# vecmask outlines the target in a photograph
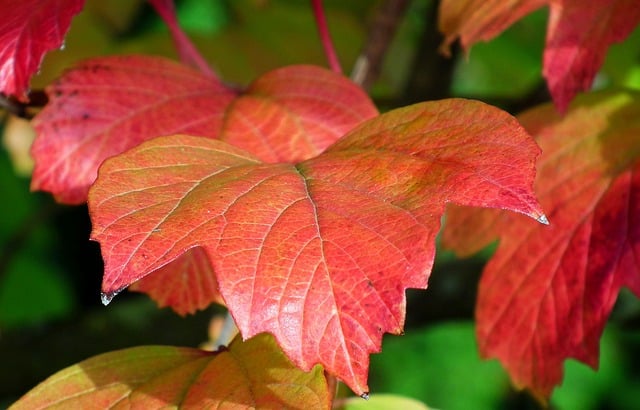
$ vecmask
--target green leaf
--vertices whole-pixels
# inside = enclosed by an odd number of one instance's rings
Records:
[[[375,394],[377,395],[372,395],[366,400],[359,397],[353,397],[342,401],[336,407],[334,404],[334,410],[387,410],[392,409],[415,410],[429,410],[429,407],[419,401],[405,397],[388,394]]]

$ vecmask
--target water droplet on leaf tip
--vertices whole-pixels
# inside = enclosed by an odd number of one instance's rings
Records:
[[[369,400],[370,396],[369,398],[369,394],[370,393],[366,392],[362,394],[361,393],[360,397],[365,400]]]
[[[537,218],[537,221],[545,225],[549,225],[549,222],[547,218],[543,213],[542,215]]]
[[[101,300],[104,306],[107,306],[118,293],[122,290],[118,290],[118,291],[107,293],[102,292],[101,295]]]
[[[59,48],[59,50],[63,50],[67,47],[66,46],[65,42],[62,42]]]
[[[114,296],[113,294],[103,293],[101,293],[101,298],[102,304],[106,306],[110,303]]]

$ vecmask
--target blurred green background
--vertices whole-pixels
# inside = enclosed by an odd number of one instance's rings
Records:
[[[145,344],[197,345],[207,339],[207,325],[216,307],[183,319],[166,309],[159,310],[146,296],[124,292],[107,309],[101,305],[99,295],[102,267],[98,245],[88,241],[90,226],[86,208],[57,205],[46,193],[30,193],[28,147],[32,134],[28,127],[3,113],[3,147],[0,151],[0,184],[5,201],[0,203],[0,341],[0,408],[5,407],[53,372],[95,354],[123,347]],[[406,335],[385,337],[382,354],[372,356],[370,383],[372,393],[393,393],[408,396],[439,409],[534,409],[539,407],[527,394],[514,391],[498,362],[482,362],[477,354],[472,317],[477,280],[492,248],[472,258],[461,261],[449,252],[439,251],[429,291],[409,291]],[[437,53],[436,0],[411,0],[383,63],[380,75],[369,91],[382,110],[419,101],[458,96],[481,99],[515,113],[549,98],[540,73],[547,17],[546,8],[532,14],[489,43],[476,45],[467,56],[456,51],[449,61]],[[308,2],[296,0],[178,0],[179,21],[208,60],[228,82],[244,84],[269,69],[288,64],[307,63],[326,65]],[[576,362],[567,362],[565,381],[552,397],[552,409],[640,409],[640,302],[628,292],[622,293],[602,340],[600,370],[596,372]],[[43,87],[75,61],[98,55],[122,53],[145,53],[176,57],[167,29],[143,0],[88,0],[86,8],[74,21],[64,49],[48,55],[39,76],[32,83],[33,90]],[[367,34],[383,1],[325,1],[329,25],[345,72],[349,73],[366,42]],[[612,47],[594,87],[640,87],[640,30],[636,30],[626,42]]]

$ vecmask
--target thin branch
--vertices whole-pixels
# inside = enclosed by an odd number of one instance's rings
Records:
[[[317,28],[325,53],[330,69],[338,74],[342,74],[342,70],[328,27],[322,3],[322,0],[311,0],[313,10]]]
[[[48,98],[46,94],[43,90],[33,90],[28,93],[28,102],[21,102],[13,97],[4,95],[5,94],[0,93],[0,107],[9,113],[18,117],[26,119],[30,119],[33,118],[34,114],[31,109],[36,109],[44,107],[48,103]]]
[[[370,25],[366,43],[363,50],[357,60],[351,75],[351,79],[355,82],[359,84],[365,89],[369,89],[379,76],[385,55],[406,12],[409,2],[408,0],[385,0],[378,8]]]

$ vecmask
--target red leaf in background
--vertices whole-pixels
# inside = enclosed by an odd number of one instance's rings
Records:
[[[441,47],[442,52],[449,54],[451,45],[459,36],[462,46],[468,50],[473,44],[479,41],[489,41],[501,33],[508,27],[526,15],[548,3],[551,0],[441,0],[439,12],[439,30],[446,36]]]
[[[152,57],[133,56],[129,57],[109,57],[89,60],[70,71],[48,89],[50,102],[34,121],[38,136],[32,148],[35,166],[31,188],[49,191],[61,202],[73,204],[85,203],[88,189],[95,179],[98,167],[106,158],[123,152],[146,140],[159,136],[182,133],[223,139],[242,147],[267,162],[298,160],[317,154],[362,121],[376,115],[377,111],[366,94],[348,79],[321,68],[310,66],[290,66],[267,73],[240,95],[210,76],[167,59]]]
[[[243,95],[233,101],[226,114],[225,121],[219,138],[256,156],[265,162],[296,162],[310,158],[320,153],[337,140],[362,122],[378,115],[378,111],[364,91],[346,78],[326,69],[312,66],[291,66],[269,72],[260,77],[249,86]]]
[[[538,398],[545,400],[561,380],[564,359],[574,358],[596,368],[598,364],[598,342],[621,286],[627,286],[640,296],[640,278],[637,261],[640,257],[640,184],[640,141],[640,95],[595,93],[577,99],[563,119],[548,105],[526,112],[518,119],[535,136],[544,153],[538,163],[536,191],[551,223],[550,227],[543,227],[508,213],[458,208],[448,210],[442,244],[468,254],[500,237],[500,246],[486,267],[481,280],[477,308],[477,331],[482,356],[499,358],[518,387],[530,389]]]
[[[38,135],[31,149],[35,164],[31,189],[51,191],[60,202],[76,204],[85,202],[88,189],[95,179],[98,167],[104,159],[122,152],[150,138],[180,132],[192,133],[215,137],[223,121],[224,110],[236,94],[218,81],[195,70],[163,58],[137,57],[108,57],[89,60],[68,72],[59,80],[47,88],[50,102],[33,121]]]
[[[550,13],[546,45],[544,53],[543,73],[554,101],[560,111],[564,112],[570,102],[577,93],[590,88],[597,73],[602,64],[608,48],[612,43],[623,41],[640,22],[640,9],[636,0],[511,0],[507,1],[497,0],[445,0],[441,3],[439,26],[446,37],[441,48],[446,52],[450,44],[459,36],[464,49],[468,49],[477,41],[487,41],[495,37],[520,18],[545,4],[549,4]]]
[[[106,302],[120,290],[197,246],[208,254],[221,293],[244,338],[270,331],[288,356],[304,370],[319,362],[359,394],[366,392],[369,353],[379,351],[383,332],[400,333],[404,323],[406,287],[425,288],[434,257],[434,244],[445,202],[510,209],[545,220],[530,190],[538,148],[513,117],[493,107],[474,101],[448,100],[402,108],[365,122],[319,156],[298,164],[267,164],[235,147],[216,140],[186,136],[159,137],[104,162],[88,197],[93,226],[92,238],[100,242],[106,267],[103,286]]]
[[[197,349],[162,346],[142,346],[101,354],[60,371],[37,386],[10,407],[13,410],[28,410],[50,408],[81,409],[164,409],[169,408],[192,409],[214,408],[237,409],[257,408],[270,409],[283,408],[316,409],[329,408],[333,397],[320,367],[314,368],[312,372],[305,373],[296,368],[284,355],[270,335],[263,334],[245,342],[235,339],[228,348],[212,353]]]
[[[3,16],[0,20],[0,92],[7,95],[14,95],[22,101],[26,101],[29,82],[38,69],[46,52],[59,48],[70,25],[72,17],[81,11],[84,5],[84,0],[0,0],[0,7],[3,11]]]
[[[190,313],[194,313],[198,310],[204,309],[214,303],[224,305],[224,301],[220,295],[215,274],[212,269],[209,259],[203,249],[198,246],[189,250],[174,261],[155,271],[153,275],[146,276],[130,286],[128,290],[146,293],[161,307],[170,307],[182,316]]]

